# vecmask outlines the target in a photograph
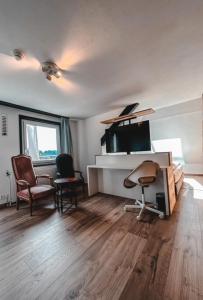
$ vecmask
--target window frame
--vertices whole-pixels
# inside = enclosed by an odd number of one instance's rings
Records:
[[[33,117],[23,115],[19,115],[19,131],[20,149],[20,154],[25,154],[23,150],[24,150],[25,142],[26,138],[25,140],[24,126],[23,121],[29,121],[37,123],[42,124],[42,126],[46,124],[51,125],[51,127],[56,126],[54,127],[58,126],[59,132],[59,136],[56,138],[59,139],[59,151],[61,151],[61,123],[59,122]],[[51,160],[47,160],[37,161],[33,161],[33,163],[34,167],[51,165],[55,165],[56,163],[55,159]]]

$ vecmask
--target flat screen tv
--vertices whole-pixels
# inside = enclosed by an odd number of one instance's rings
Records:
[[[147,151],[151,151],[150,130],[149,121],[145,121],[143,122],[135,123],[127,125],[117,127],[112,130],[113,129],[107,129],[106,132],[106,153],[126,152],[129,154],[130,152]]]

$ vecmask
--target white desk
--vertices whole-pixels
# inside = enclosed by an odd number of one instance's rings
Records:
[[[110,194],[133,199],[140,198],[141,192],[139,187],[130,190],[123,187],[123,181],[125,177],[129,174],[131,170],[135,168],[135,163],[132,167],[132,164],[126,163],[117,164],[113,163],[109,163],[109,157],[105,160],[108,160],[108,164],[102,164],[98,163],[94,165],[88,165],[87,168],[88,192],[88,196],[92,196],[99,192]],[[157,192],[164,192],[165,196],[166,212],[167,216],[171,214],[176,201],[175,196],[175,190],[173,178],[173,171],[169,161],[168,165],[161,166],[161,170],[159,175],[155,183],[146,189],[146,198],[153,202],[155,202]],[[113,162],[115,159],[119,160],[119,157],[115,158],[115,156]],[[123,159],[128,161],[127,157]],[[98,162],[97,158],[95,162]],[[132,156],[130,159],[132,160]],[[101,158],[98,159],[101,160]]]

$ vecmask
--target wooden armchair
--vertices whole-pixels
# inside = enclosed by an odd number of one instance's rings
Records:
[[[48,175],[35,175],[32,163],[31,157],[26,155],[20,155],[11,157],[13,170],[16,182],[17,190],[17,198],[16,205],[17,211],[19,208],[19,200],[23,200],[28,202],[30,207],[30,214],[32,217],[32,206],[33,202],[40,199],[45,198],[52,195],[55,203],[55,189],[53,185],[53,178]],[[49,184],[45,185],[46,184],[39,184],[38,179],[40,178],[46,178],[49,180]]]

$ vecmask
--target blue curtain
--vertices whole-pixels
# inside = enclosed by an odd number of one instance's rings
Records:
[[[61,120],[61,153],[65,153],[72,154],[72,140],[70,127],[69,118],[62,117]]]

